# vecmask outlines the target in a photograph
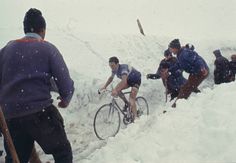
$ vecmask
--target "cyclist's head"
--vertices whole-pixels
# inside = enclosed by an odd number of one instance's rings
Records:
[[[114,62],[116,64],[120,63],[119,62],[119,59],[116,57],[114,56],[109,58],[109,63]]]
[[[109,65],[113,71],[117,70],[119,66],[119,59],[117,57],[113,56],[114,57],[109,58]]]

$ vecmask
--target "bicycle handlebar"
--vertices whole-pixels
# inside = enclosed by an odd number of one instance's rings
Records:
[[[113,91],[111,90],[106,89],[101,91],[102,90],[98,89],[98,93],[99,95],[104,92],[108,92],[111,93]],[[121,91],[122,94],[126,94],[131,93],[131,91],[123,92]]]
[[[100,94],[104,92],[113,92],[111,90],[107,90],[107,89],[100,91],[102,90],[98,89],[98,94]]]

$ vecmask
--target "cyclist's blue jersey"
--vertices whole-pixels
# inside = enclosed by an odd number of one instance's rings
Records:
[[[122,75],[127,75],[128,77],[131,72],[134,73],[140,73],[138,71],[131,66],[130,66],[126,64],[119,64],[119,67],[117,71],[112,71],[112,77],[116,76],[115,75],[120,79],[122,78]]]

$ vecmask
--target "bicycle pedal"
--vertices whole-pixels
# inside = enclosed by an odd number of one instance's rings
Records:
[[[127,122],[130,123],[134,122],[134,119],[130,117],[130,118],[127,119]]]
[[[128,125],[129,124],[134,122],[134,120],[133,116],[129,116],[125,115],[123,119],[124,124]]]

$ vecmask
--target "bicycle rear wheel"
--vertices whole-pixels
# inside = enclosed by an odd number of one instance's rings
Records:
[[[101,106],[96,113],[94,119],[93,128],[94,126],[94,131],[97,137],[101,140],[107,139],[108,137],[115,136],[118,132],[120,128],[120,114],[118,110],[114,105],[110,104],[106,104],[102,106]]]
[[[149,109],[147,101],[144,97],[139,96],[139,97],[136,98],[136,100],[137,112],[139,117],[143,115],[149,115]]]

